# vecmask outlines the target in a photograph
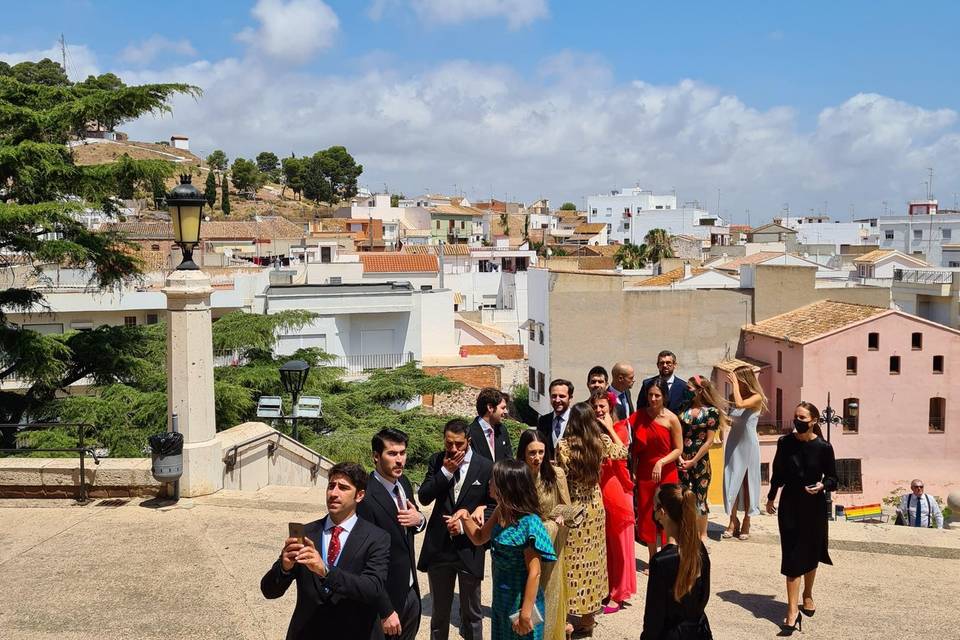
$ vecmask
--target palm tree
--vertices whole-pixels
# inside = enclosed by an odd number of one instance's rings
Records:
[[[649,260],[654,263],[660,262],[664,258],[672,258],[674,255],[670,242],[670,237],[667,231],[661,228],[656,228],[649,231],[644,238]]]
[[[638,269],[644,267],[649,259],[647,245],[636,245],[626,241],[617,251],[614,257],[617,265],[627,270]]]

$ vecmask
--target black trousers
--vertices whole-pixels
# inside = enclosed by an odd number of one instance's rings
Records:
[[[481,579],[462,570],[458,564],[445,563],[430,567],[427,572],[431,595],[433,602],[433,609],[430,626],[430,640],[448,640],[451,611],[455,581],[459,581],[460,618],[461,622],[460,633],[464,640],[482,640]]]
[[[399,611],[397,611],[401,627],[401,634],[392,636],[385,636],[391,640],[415,640],[417,634],[420,626],[421,614],[421,602],[419,594],[412,585],[408,592],[404,603]]]

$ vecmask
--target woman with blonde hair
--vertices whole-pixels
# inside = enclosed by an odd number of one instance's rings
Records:
[[[557,461],[566,474],[572,506],[584,506],[585,516],[581,525],[570,530],[566,545],[567,586],[568,590],[568,613],[577,621],[573,624],[579,632],[590,633],[595,625],[594,617],[601,609],[603,599],[607,596],[608,584],[606,573],[606,546],[598,542],[605,539],[605,513],[599,485],[602,462],[608,459],[623,460],[627,455],[627,449],[619,439],[603,432],[591,406],[584,401],[571,406],[568,423],[557,449]]]
[[[730,518],[728,526],[722,535],[723,539],[736,537],[742,540],[748,540],[751,516],[760,514],[760,453],[757,427],[760,415],[768,410],[767,399],[753,371],[748,367],[742,366],[727,374],[732,388],[732,404],[734,408],[730,412],[730,427],[725,439],[724,452],[724,507]],[[737,509],[743,509],[744,515],[742,525],[737,516]]]
[[[652,559],[646,594],[644,620],[641,640],[713,640],[705,610],[710,594],[710,560],[699,534],[697,521],[698,517],[697,498],[694,493],[676,484],[665,484],[660,487],[655,497],[653,517],[658,527],[663,528],[670,540]]]
[[[696,374],[687,381],[688,394],[690,398],[689,406],[678,416],[683,429],[683,452],[678,463],[680,480],[684,487],[692,491],[697,498],[698,518],[698,527],[702,540],[707,541],[707,518],[709,511],[707,496],[711,480],[711,467],[709,457],[709,451],[715,439],[717,432],[726,421],[726,403],[709,380]]]

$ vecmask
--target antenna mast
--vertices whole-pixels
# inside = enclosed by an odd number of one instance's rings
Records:
[[[64,34],[61,33],[59,41],[61,53],[62,65],[65,75],[67,71],[66,49]]]

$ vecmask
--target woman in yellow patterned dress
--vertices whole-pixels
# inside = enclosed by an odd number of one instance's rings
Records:
[[[566,477],[562,469],[546,460],[546,449],[543,437],[536,429],[528,429],[520,435],[517,451],[517,459],[525,462],[535,481],[541,508],[540,514],[556,551],[557,562],[545,563],[541,570],[541,586],[544,592],[545,604],[544,640],[564,640],[566,633],[572,631],[572,626],[567,626],[566,572],[563,556],[563,549],[568,530],[563,524],[563,518],[558,515],[552,516],[558,505],[570,505]]]
[[[607,596],[609,589],[606,567],[605,526],[605,514],[599,485],[601,464],[606,459],[618,460],[627,458],[627,449],[615,432],[600,425],[589,403],[581,402],[571,407],[569,419],[563,437],[558,444],[557,460],[566,473],[572,504],[585,506],[585,517],[583,523],[569,532],[565,548],[569,614],[575,618],[577,631],[590,633],[595,625],[594,617],[602,609],[602,600]]]

